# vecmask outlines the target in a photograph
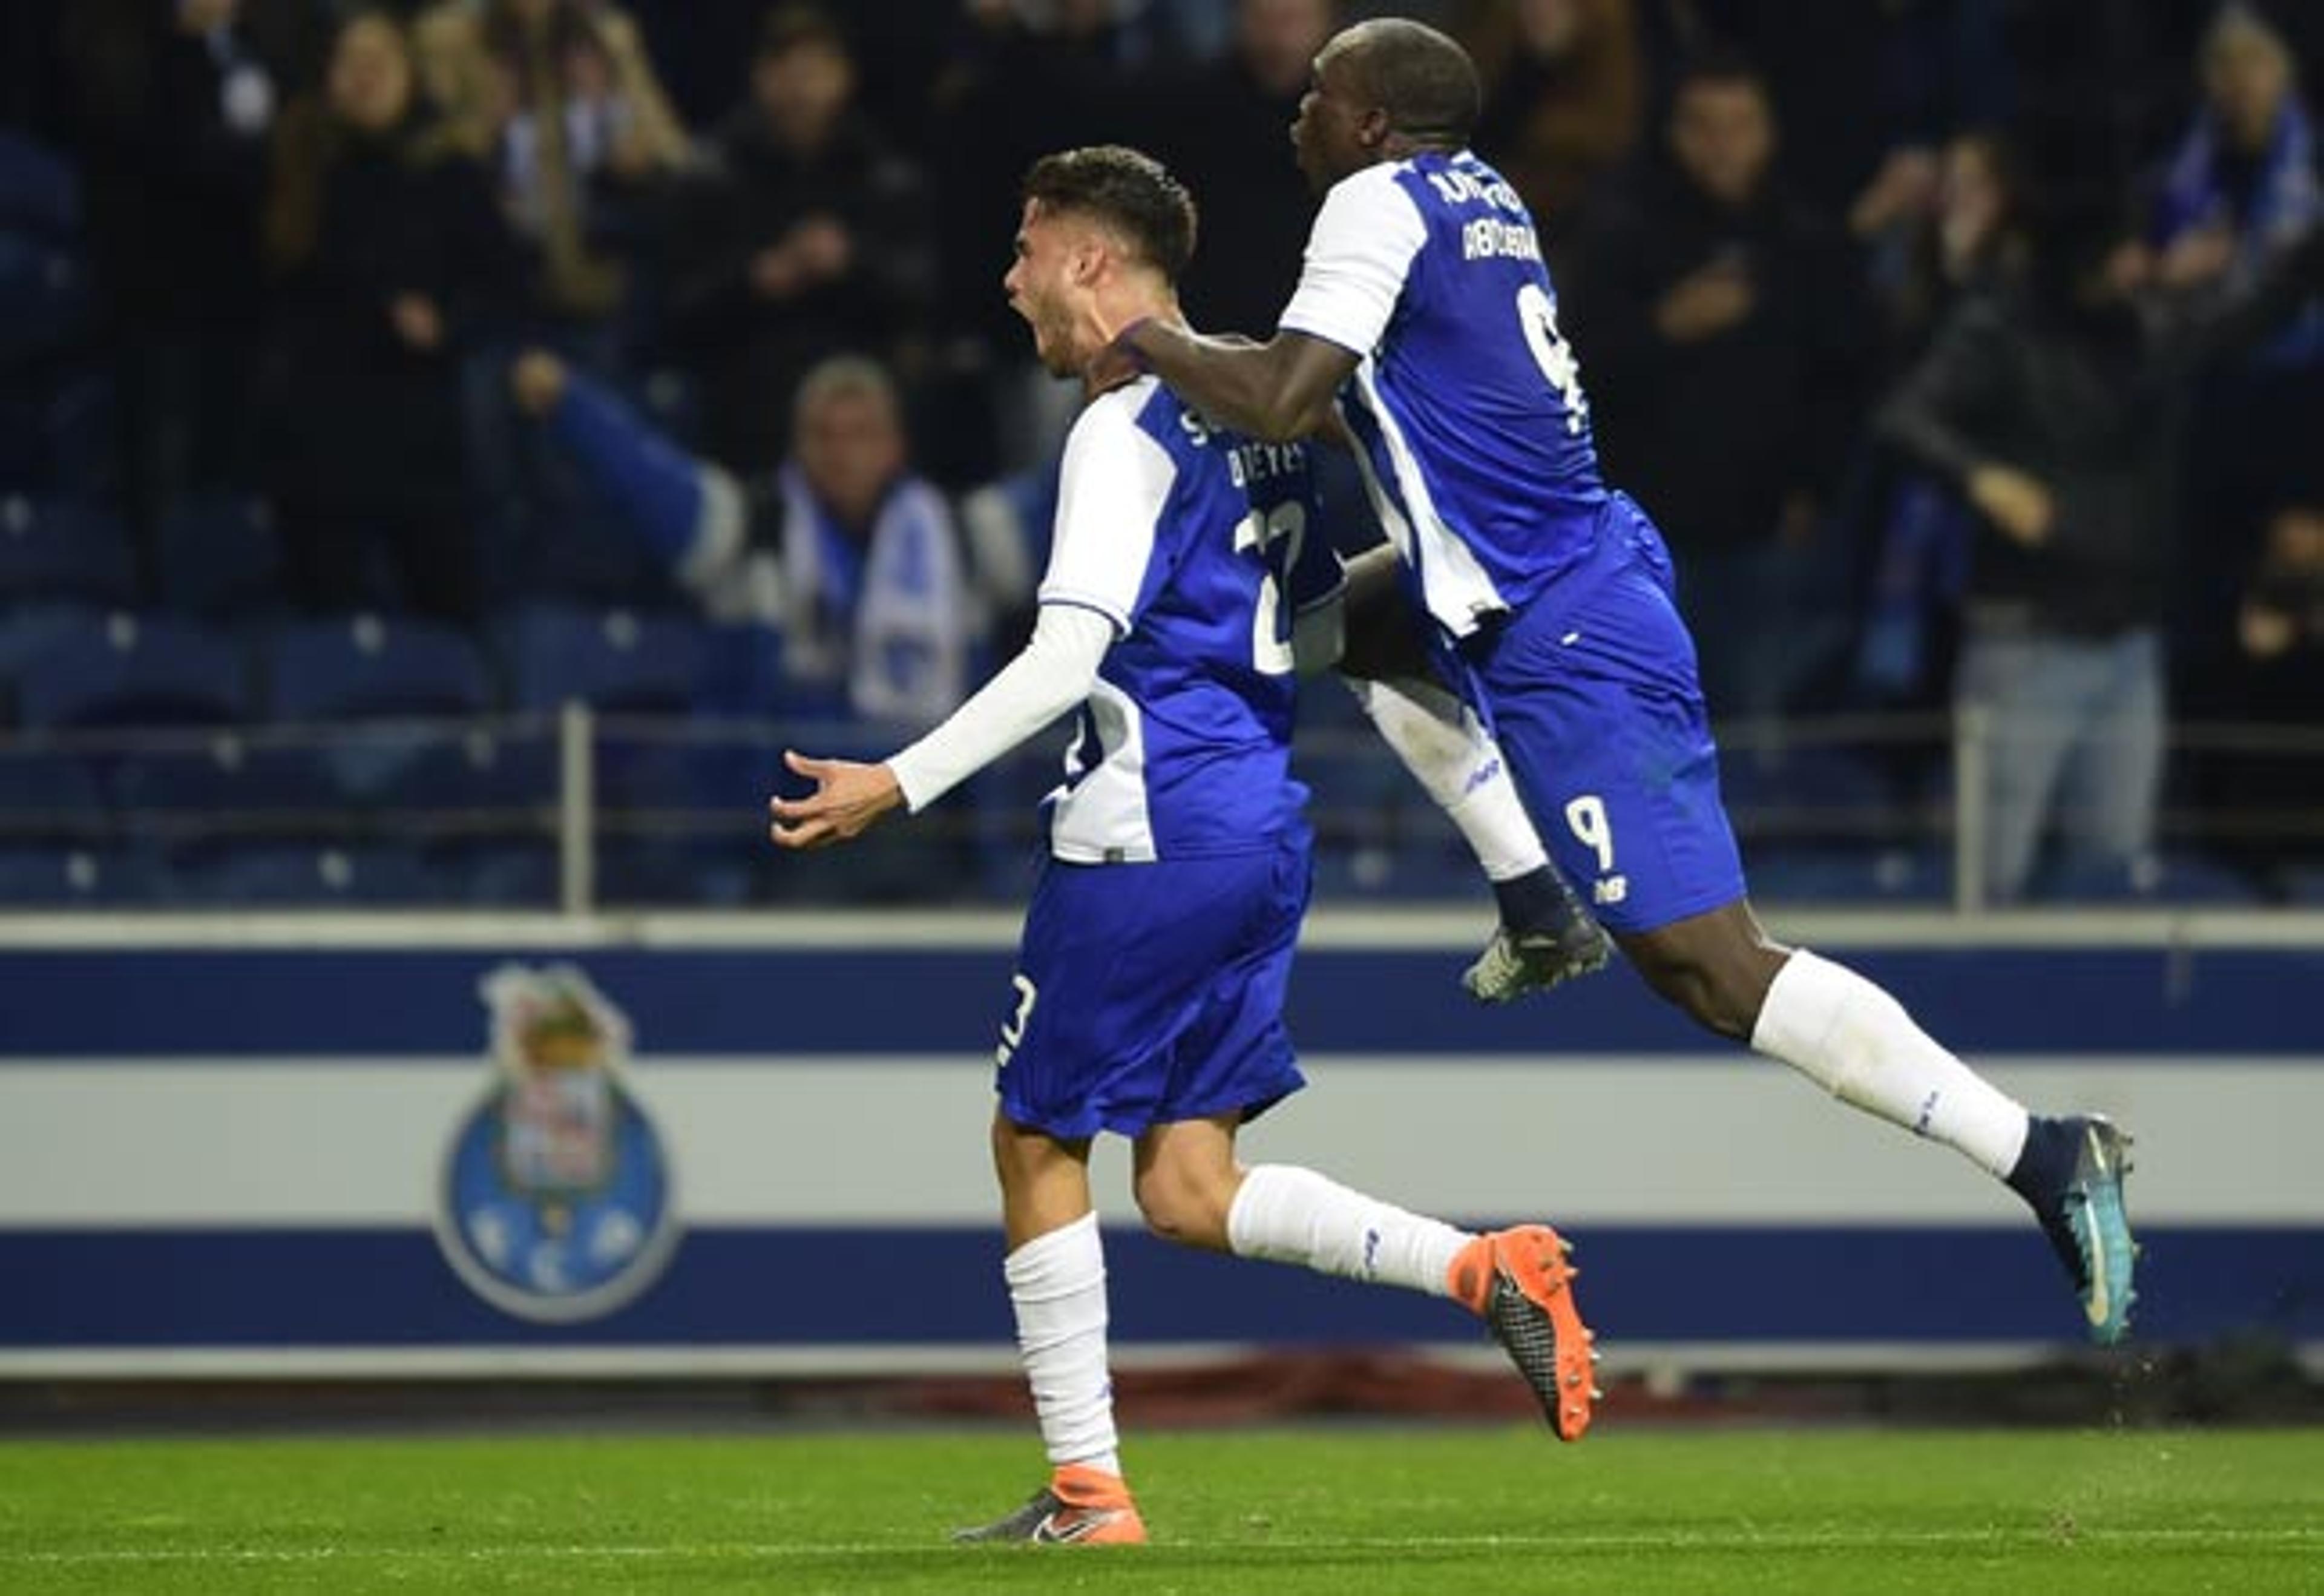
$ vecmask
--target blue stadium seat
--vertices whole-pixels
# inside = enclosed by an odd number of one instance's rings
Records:
[[[9,494],[0,500],[0,604],[63,602],[110,607],[130,604],[135,597],[134,559],[127,536],[118,520],[93,503],[58,495]]]
[[[2028,895],[2030,900],[2045,903],[2095,906],[2173,905],[2246,906],[2262,903],[2264,896],[2253,878],[2198,853],[2174,852],[2139,861],[2129,868],[2095,864],[2069,864],[2040,871]]]
[[[78,755],[27,743],[0,744],[0,847],[89,840],[108,835],[112,826],[111,811],[98,774]]]
[[[0,608],[0,684],[5,684],[13,702],[16,681],[29,664],[58,641],[101,624],[103,613],[83,605],[51,603],[38,603]]]
[[[1458,841],[1408,836],[1399,839],[1321,836],[1315,851],[1314,882],[1316,899],[1333,902],[1478,902],[1488,918],[1493,910],[1489,890],[1475,863]]]
[[[365,844],[341,847],[260,842],[220,850],[180,868],[177,877],[185,900],[208,906],[420,907],[455,902],[457,887],[428,870],[415,851],[388,844]]]
[[[2289,906],[2306,909],[2324,909],[2324,856],[2292,860],[2281,870],[2280,879]]]
[[[468,635],[447,626],[419,620],[362,614],[349,619],[286,623],[272,631],[263,646],[269,713],[276,719],[295,721],[405,716],[462,716],[481,714],[493,703],[491,683],[484,655]]]
[[[1319,825],[1388,826],[1406,811],[1423,810],[1434,816],[1435,805],[1366,721],[1360,732],[1349,728],[1303,734],[1295,739],[1290,772],[1311,790],[1310,811]]]
[[[189,495],[171,507],[156,530],[155,549],[160,604],[171,611],[212,618],[262,614],[279,609],[283,600],[282,553],[270,508],[263,500],[249,494],[209,493]]]
[[[602,902],[616,907],[711,908],[740,907],[752,901],[760,862],[740,849],[725,850],[680,839],[613,837],[602,842],[597,861],[597,896]]]
[[[1754,851],[1746,861],[1749,890],[1754,899],[1791,905],[1821,903],[1859,906],[1932,907],[1950,902],[1953,889],[1950,857],[1941,846],[1894,847],[1866,844],[1770,844]]]
[[[710,629],[690,617],[540,604],[521,610],[500,630],[499,641],[512,678],[516,708],[549,712],[570,699],[581,700],[605,713],[684,714],[696,706],[712,647]]]
[[[1720,758],[1721,797],[1739,826],[1755,815],[1860,827],[1891,810],[1896,800],[1879,768],[1858,753],[1841,749],[1809,746],[1777,750],[1721,749]]]
[[[727,847],[675,839],[601,836],[595,858],[595,895],[598,902],[615,907],[706,908],[739,907],[762,899],[769,862],[746,847]],[[434,879],[446,882],[460,902],[474,907],[541,909],[558,907],[562,883],[557,846],[548,841],[454,839],[428,850],[427,858]]]
[[[1324,731],[1358,736],[1372,735],[1371,723],[1353,694],[1338,680],[1319,679],[1300,684],[1296,726],[1301,736]]]
[[[389,813],[395,824],[430,832],[509,828],[527,816],[547,816],[558,802],[559,752],[551,735],[512,735],[473,728],[416,730],[373,743],[362,766],[363,782],[351,788],[350,796]]]
[[[346,798],[327,751],[311,745],[256,743],[238,733],[223,732],[198,743],[122,752],[108,760],[108,782],[115,807],[127,824],[175,847],[199,846],[238,835],[322,839],[344,836],[350,824]]]
[[[246,718],[249,701],[244,659],[230,640],[198,624],[156,616],[115,613],[60,630],[24,668],[19,678],[19,712],[24,724],[43,728],[225,724]]]
[[[19,909],[149,908],[172,901],[169,874],[155,857],[147,851],[98,846],[42,846],[0,844],[0,906]]]
[[[702,631],[703,654],[694,706],[704,713],[730,719],[777,716],[786,712],[788,687],[784,666],[784,639],[779,628],[759,623],[713,623]]]
[[[449,888],[455,901],[470,907],[550,910],[560,903],[560,881],[557,848],[550,842],[455,836],[428,848],[425,856],[432,875]]]

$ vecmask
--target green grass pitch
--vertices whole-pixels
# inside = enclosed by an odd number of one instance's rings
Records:
[[[1690,1430],[1603,1434],[1571,1449],[1531,1431],[1403,1427],[1134,1435],[1128,1456],[1156,1544],[1124,1549],[951,1548],[946,1527],[1003,1512],[1038,1485],[1043,1466],[1028,1433],[383,1438],[0,1442],[0,1591],[837,1592],[1129,1591],[1212,1596],[1563,1591],[1736,1592],[2324,1592],[2324,1432],[1919,1433]]]

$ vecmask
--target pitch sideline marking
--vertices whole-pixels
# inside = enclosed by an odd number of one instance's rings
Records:
[[[1665,1535],[1572,1534],[1531,1536],[1427,1536],[1161,1543],[1159,1551],[1421,1551],[1551,1548],[1614,1551],[1685,1551],[1737,1549],[1803,1551],[1891,1546],[2069,1546],[2088,1543],[2131,1546],[2210,1542],[2248,1545],[2324,1544],[2324,1525],[2259,1528],[2087,1527],[2061,1533],[2043,1527],[1881,1533],[1711,1533],[1686,1530]],[[0,1564],[58,1566],[215,1562],[252,1564],[433,1558],[480,1563],[533,1560],[757,1558],[771,1560],[890,1554],[920,1554],[950,1550],[941,1541],[918,1545],[881,1543],[769,1543],[506,1546],[455,1550],[434,1546],[244,1548],[90,1548],[75,1551],[0,1550]]]

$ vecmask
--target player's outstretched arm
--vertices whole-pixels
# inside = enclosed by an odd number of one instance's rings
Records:
[[[787,751],[786,762],[792,770],[817,781],[816,790],[804,798],[770,799],[770,837],[778,846],[798,850],[851,840],[894,808],[906,807],[916,813],[973,773],[1039,731],[1090,694],[1105,652],[1114,640],[1113,623],[1105,616],[1073,603],[1044,604],[1033,636],[1019,653],[945,721],[916,743],[879,764],[815,759]]]
[[[1234,429],[1270,442],[1305,438],[1316,431],[1330,415],[1333,395],[1358,364],[1356,355],[1334,344],[1300,332],[1282,331],[1264,344],[1205,336],[1156,318],[1133,324],[1118,337],[1112,348],[1123,364],[1152,371],[1192,406]]]

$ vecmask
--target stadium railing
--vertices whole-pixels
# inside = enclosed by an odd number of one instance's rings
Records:
[[[881,827],[854,848],[803,855],[779,853],[766,842],[766,796],[798,786],[780,765],[783,749],[877,759],[907,733],[860,724],[602,713],[576,702],[535,713],[353,722],[0,731],[0,911],[269,907],[543,909],[1012,902],[1024,896],[1038,848],[1039,798],[1058,781],[1061,735],[1039,738],[924,816]],[[1757,898],[1806,905],[1987,912],[1975,863],[1984,844],[1989,733],[1974,716],[1854,716],[1722,726],[1720,778]],[[2120,872],[2045,870],[2029,902],[2324,909],[2324,729],[2203,724],[2174,728],[2161,834],[2153,855]],[[1319,901],[1381,904],[1474,899],[1474,870],[1451,830],[1360,721],[1323,717],[1299,733],[1295,768],[1312,790]]]

